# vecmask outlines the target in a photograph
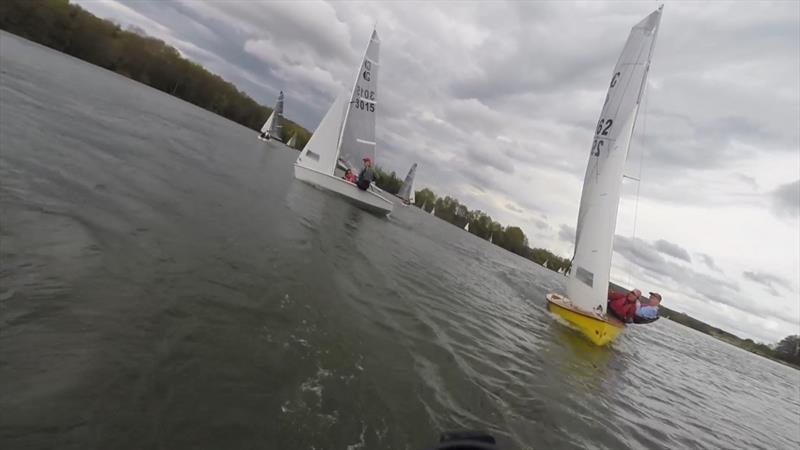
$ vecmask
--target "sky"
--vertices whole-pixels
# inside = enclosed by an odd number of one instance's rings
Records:
[[[484,210],[501,223],[521,226],[532,247],[545,247],[565,257],[571,257],[581,189],[593,135],[613,69],[631,27],[660,5],[654,2],[533,2],[513,1],[469,2],[169,1],[72,0],[94,14],[143,31],[176,47],[182,54],[232,82],[264,105],[273,105],[280,89],[286,93],[285,115],[313,131],[337,94],[351,88],[373,26],[381,39],[377,126],[377,163],[403,177],[413,162],[419,163],[415,186],[455,197],[472,209]],[[611,281],[662,293],[666,305],[738,335],[769,343],[800,332],[800,2],[667,2],[625,172],[640,181],[625,179],[618,218]]]

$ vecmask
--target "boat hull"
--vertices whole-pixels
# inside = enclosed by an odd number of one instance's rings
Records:
[[[584,311],[573,305],[571,301],[567,298],[558,294],[552,293],[546,295],[548,310],[562,318],[570,323],[580,330],[592,343],[599,346],[603,346],[615,340],[625,327],[625,324],[614,318],[607,315],[601,317],[593,313]]]
[[[360,207],[374,213],[385,215],[393,211],[393,203],[375,192],[370,190],[362,191],[353,184],[341,178],[321,172],[296,164],[295,163],[294,168],[295,178],[328,191],[341,195]]]

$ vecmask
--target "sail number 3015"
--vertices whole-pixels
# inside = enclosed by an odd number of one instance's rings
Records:
[[[365,89],[360,86],[356,85],[355,98],[352,103],[353,103],[355,109],[359,109],[370,112],[375,112],[375,91],[367,89]]]

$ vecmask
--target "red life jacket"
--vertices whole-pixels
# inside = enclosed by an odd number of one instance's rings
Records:
[[[608,306],[613,312],[617,316],[621,319],[627,321],[633,320],[636,309],[636,302],[627,302],[627,293],[614,292],[610,292],[608,296],[609,301]]]

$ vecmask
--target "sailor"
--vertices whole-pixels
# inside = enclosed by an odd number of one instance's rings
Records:
[[[358,188],[362,190],[367,190],[374,179],[375,174],[372,166],[372,162],[370,157],[364,157],[362,161],[363,161],[363,167],[359,174],[357,184]]]
[[[654,292],[649,292],[650,296],[647,301],[637,300],[635,314],[636,318],[642,319],[645,321],[653,321],[659,317],[659,306],[662,299],[661,295]]]
[[[353,174],[351,169],[348,168],[345,173],[344,178],[347,181],[354,184],[357,182],[357,177]]]
[[[620,292],[609,291],[608,298],[608,310],[619,319],[628,322],[633,322],[636,310],[637,302],[642,293],[639,289],[635,289],[627,294]]]

